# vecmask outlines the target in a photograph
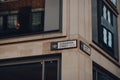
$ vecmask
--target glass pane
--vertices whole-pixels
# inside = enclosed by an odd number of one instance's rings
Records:
[[[57,77],[58,73],[57,75],[58,71],[57,61],[46,61],[45,64],[45,77],[44,75],[45,79],[46,80],[59,80],[57,79],[58,75]]]
[[[110,80],[108,77],[100,73],[98,73],[98,75],[97,79],[100,80]]]
[[[106,6],[103,6],[103,16],[106,20],[107,16],[106,15],[106,9],[107,11]]]
[[[32,18],[33,22],[32,20],[32,25],[36,25],[36,26],[41,24],[41,13],[39,12],[35,12],[37,13],[33,13]]]
[[[97,74],[96,70],[93,70],[93,80],[96,80],[96,72]]]
[[[11,15],[9,16],[8,17],[8,28],[15,28],[15,21],[17,21],[17,15]]]
[[[106,45],[107,43],[107,31],[104,27],[103,29],[103,40]]]
[[[108,33],[108,46],[111,47],[112,47],[112,39],[113,41],[112,37],[113,38],[111,33],[109,31]]]
[[[117,1],[116,0],[111,0],[111,1],[115,6]]]
[[[108,15],[108,21],[111,25],[111,19],[110,12],[109,9],[107,13]]]
[[[43,20],[41,20],[43,15],[42,16],[42,12],[33,12],[32,15],[32,30],[35,31],[41,31],[43,26],[41,21]]]
[[[26,34],[28,35],[35,34],[39,32],[43,32],[44,26],[44,16],[45,4],[45,0],[16,0],[18,1],[9,0],[9,1],[10,1],[14,1],[12,2],[0,3],[0,12],[3,16],[4,18],[3,22],[4,20],[3,25],[5,26],[0,37],[0,38],[4,38],[18,36],[22,34],[22,35],[26,35]],[[34,14],[35,13],[32,12],[39,12]],[[14,6],[12,5],[16,5],[16,7]],[[42,24],[42,28],[41,30],[41,26]],[[6,0],[3,1],[8,1]]]
[[[22,65],[10,66],[2,68],[0,68],[0,79],[3,80],[42,80],[42,64],[38,63],[34,63],[32,64],[26,64]]]
[[[1,16],[0,18],[0,30],[2,30],[3,22],[3,18]]]
[[[59,30],[60,28],[60,16],[61,18],[60,13],[60,0],[45,0],[45,18],[44,27],[44,31],[48,31]]]

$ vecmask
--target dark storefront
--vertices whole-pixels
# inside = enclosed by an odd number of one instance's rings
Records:
[[[60,54],[56,55],[52,55],[40,56],[33,57],[19,58],[13,59],[1,60],[0,63],[0,79],[3,80],[60,80]]]

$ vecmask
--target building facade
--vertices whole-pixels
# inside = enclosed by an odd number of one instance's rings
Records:
[[[120,80],[120,47],[119,49],[120,43],[120,39],[119,35],[120,31],[120,1],[118,0],[0,0],[0,78],[4,80],[12,79],[15,80],[73,80]]]

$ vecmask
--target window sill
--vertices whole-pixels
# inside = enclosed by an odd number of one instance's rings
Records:
[[[37,41],[46,40],[50,39],[63,38],[67,36],[66,33],[61,32],[57,31],[56,32],[52,32],[37,34],[29,35],[25,35],[21,36],[23,35],[19,36],[13,37],[8,38],[0,39],[0,45],[5,45],[14,44],[23,43]]]
[[[117,66],[120,67],[119,59],[118,61],[113,58],[104,51],[98,47],[93,43],[94,44],[89,44],[90,46],[98,52],[109,60]]]

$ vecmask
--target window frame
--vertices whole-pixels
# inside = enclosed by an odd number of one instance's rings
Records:
[[[94,62],[93,63],[93,80],[97,80],[99,79],[98,76],[98,74],[101,74],[111,80],[119,80],[119,78],[104,68],[98,64]],[[95,75],[94,73],[95,70]],[[94,79],[94,78],[95,78],[96,79]]]
[[[45,62],[46,62],[50,61],[52,64],[52,61],[57,61],[57,80],[61,80],[61,53],[59,53],[55,54],[44,55],[38,56],[33,56],[29,57],[31,56],[27,57],[16,58],[8,59],[1,59],[0,64],[0,69],[4,70],[1,68],[9,68],[7,69],[15,67],[16,69],[17,67],[15,66],[18,66],[19,69],[19,66],[23,65],[21,66],[28,65],[37,64],[41,64],[42,66],[42,80],[45,80]]]
[[[26,36],[30,36],[34,35],[32,36],[36,35],[41,34],[39,35],[49,33],[54,33],[58,32],[62,33],[62,12],[63,8],[62,10],[63,5],[62,7],[63,3],[62,2],[64,1],[60,0],[59,1],[59,25],[58,23],[59,27],[58,25],[59,28],[55,30],[53,30],[45,31],[44,28],[45,27],[44,24],[45,14],[44,16],[45,12],[43,12],[44,14],[43,15],[44,19],[42,20],[43,24],[43,31],[39,31],[26,33],[18,34],[8,35],[8,37],[5,33],[6,36],[4,36],[0,37],[0,39],[4,39],[13,38],[21,37],[24,36],[22,37]],[[1,11],[0,16],[4,16],[4,12],[2,12]],[[10,15],[14,14],[13,13],[11,13],[15,11],[11,11]],[[32,13],[35,12],[36,12],[36,10],[34,11],[33,9]],[[1,2],[1,4],[2,4],[2,3]],[[18,11],[17,10],[17,12],[18,12]],[[38,10],[38,12],[39,12],[39,11]],[[32,27],[32,24],[31,25]],[[4,34],[3,33],[3,35],[4,35]]]
[[[107,6],[109,4],[107,4],[102,0],[92,0],[92,41],[102,49],[103,51],[107,52],[108,56],[109,55],[116,60],[119,61],[119,57],[118,54],[119,56],[118,51],[118,37],[117,24],[117,20],[116,22],[117,18],[117,17],[115,13]],[[103,36],[99,34],[102,34],[102,27],[101,26],[105,27],[107,29],[111,32],[112,32],[113,36],[113,40],[114,38],[113,43],[113,49],[111,50],[112,49],[108,47],[103,45],[103,44],[102,40]],[[103,18],[103,7],[104,5],[109,8],[107,9],[111,11],[109,12],[113,12],[112,13],[113,18],[114,16],[113,25],[108,22]],[[109,24],[110,27],[108,27]],[[101,9],[102,11],[100,11]],[[105,21],[102,21],[103,20]],[[113,26],[115,27],[112,27]]]
[[[9,27],[9,18],[12,17],[12,22],[15,22],[13,21],[15,18],[13,18],[13,16],[16,17],[16,20],[17,20],[17,17],[19,17],[17,15],[15,12],[14,14],[7,15],[7,26],[9,29],[12,29]],[[11,20],[11,19],[10,19]],[[10,22],[11,22],[11,21]]]
[[[112,0],[109,1],[111,2],[113,6],[117,7],[117,0],[116,1],[116,3],[113,3]]]

